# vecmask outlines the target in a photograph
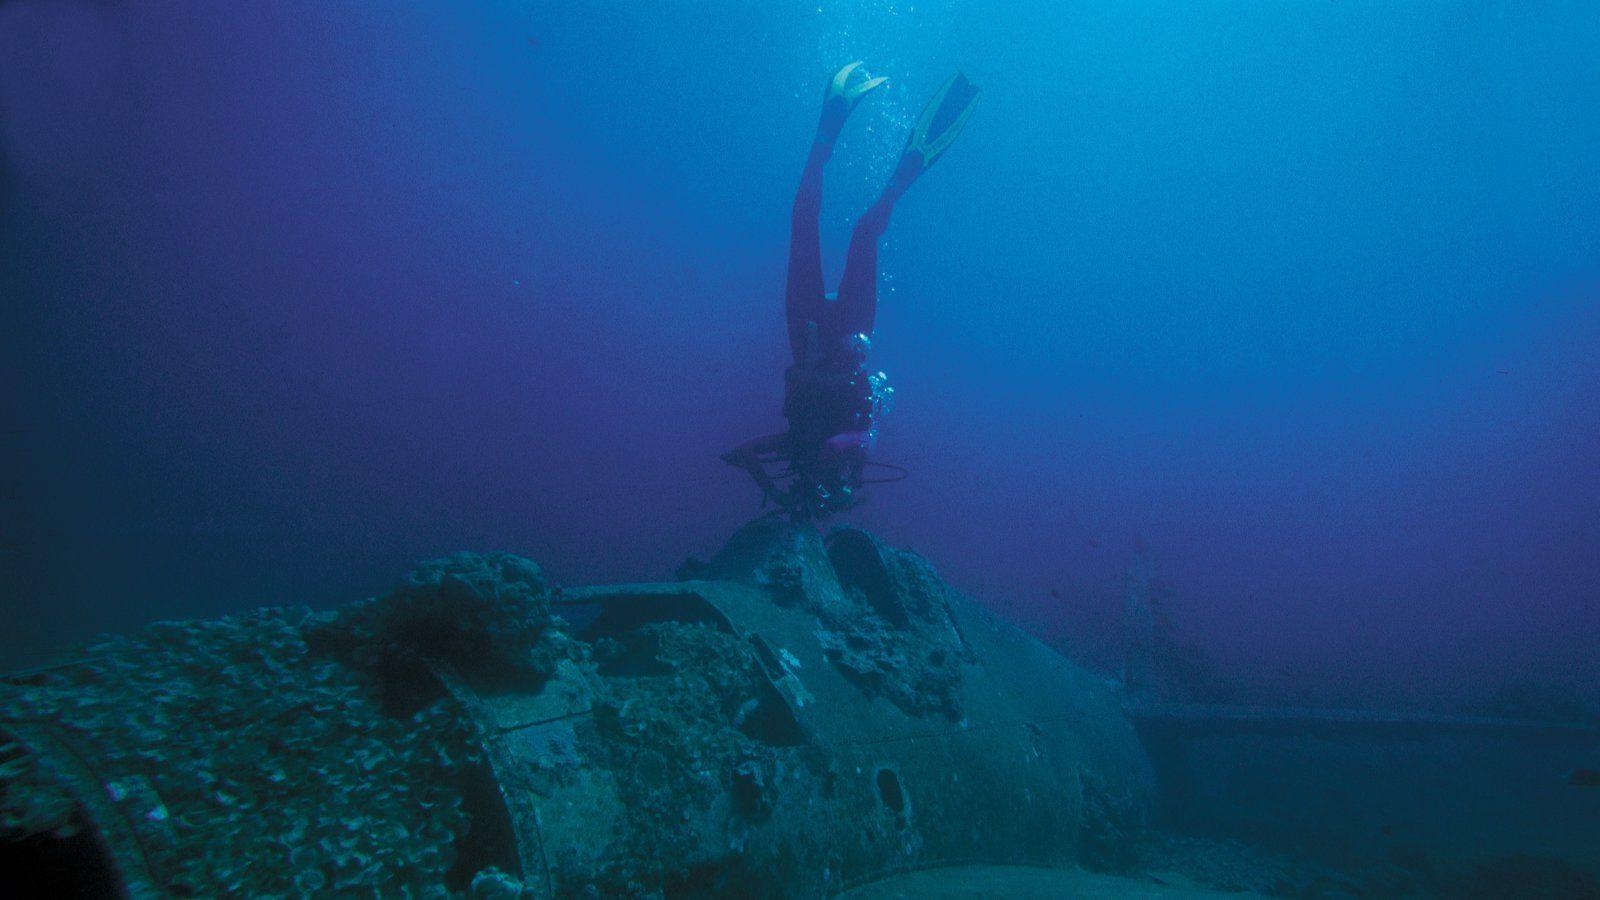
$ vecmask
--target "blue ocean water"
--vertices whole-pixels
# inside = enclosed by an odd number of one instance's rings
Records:
[[[886,181],[924,98],[958,69],[985,90],[960,142],[900,202],[884,242],[873,359],[897,388],[875,455],[910,472],[843,519],[919,551],[954,585],[1097,670],[1117,670],[1130,567],[1154,566],[1164,626],[1199,656],[1203,682],[1230,698],[1344,707],[1535,713],[1600,705],[1600,106],[1600,6],[1586,2],[967,2],[928,0],[371,4],[0,1],[0,567],[3,668],[30,665],[98,632],[301,601],[321,608],[379,593],[414,561],[462,548],[515,550],[566,584],[662,579],[759,512],[756,487],[717,455],[783,425],[783,282],[790,208],[828,74],[857,58],[891,80],[854,114],[828,167],[822,223],[827,278],[838,279],[851,226]]]

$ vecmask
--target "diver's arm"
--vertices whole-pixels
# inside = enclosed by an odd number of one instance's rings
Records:
[[[775,498],[779,493],[777,486],[766,470],[766,463],[780,459],[786,434],[778,433],[752,439],[725,453],[721,457],[726,463],[746,470],[757,483],[766,499]]]
[[[875,436],[871,429],[837,433],[827,439],[823,446],[824,454],[836,457],[846,457],[858,455],[864,458],[871,449]]]

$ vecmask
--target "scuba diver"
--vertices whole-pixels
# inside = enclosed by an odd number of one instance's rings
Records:
[[[887,78],[870,76],[859,61],[844,66],[831,79],[825,91],[822,112],[793,205],[786,289],[787,330],[794,361],[785,373],[784,432],[754,439],[721,456],[725,461],[750,473],[763,492],[763,504],[773,502],[796,520],[815,520],[850,509],[861,501],[865,475],[880,419],[892,394],[883,374],[866,370],[877,304],[878,246],[897,200],[953,143],[973,111],[979,92],[960,72],[950,77],[928,102],[914,126],[896,168],[876,202],[857,220],[849,246],[844,272],[836,295],[825,294],[820,243],[820,215],[823,171],[846,120],[865,95],[883,85]]]

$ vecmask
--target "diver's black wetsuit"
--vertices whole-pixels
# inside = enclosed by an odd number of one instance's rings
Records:
[[[833,140],[819,133],[808,157],[792,209],[790,248],[786,288],[786,308],[789,338],[796,365],[805,361],[809,322],[817,328],[817,341],[825,356],[844,351],[848,340],[856,333],[871,338],[876,313],[878,268],[878,243],[887,226],[897,194],[887,192],[859,219],[854,229],[836,300],[828,300],[824,288],[820,242],[820,216],[823,168],[833,151]]]
[[[832,154],[840,130],[858,98],[883,83],[883,78],[848,83],[860,62],[841,68],[825,96],[823,112],[793,203],[785,305],[793,362],[787,371],[783,413],[789,424],[787,431],[746,442],[722,458],[749,471],[766,495],[798,518],[814,518],[847,509],[859,501],[862,473],[876,437],[877,422],[890,393],[882,373],[869,373],[865,365],[876,315],[879,243],[898,199],[958,133],[978,93],[959,73],[946,82],[919,119],[896,170],[878,198],[855,224],[837,297],[830,300],[824,289],[820,237],[823,167]],[[787,463],[791,485],[781,491],[765,467],[770,463]]]
[[[820,239],[820,215],[823,167],[833,151],[833,137],[820,130],[807,161],[793,205],[785,306],[793,363],[786,372],[783,413],[789,424],[787,431],[749,441],[723,458],[751,471],[767,495],[798,517],[810,518],[844,510],[859,502],[863,468],[876,437],[876,421],[888,392],[882,373],[869,373],[864,365],[876,314],[878,241],[886,228],[896,194],[885,193],[856,224],[836,300],[824,292]],[[777,461],[787,462],[795,481],[787,491],[779,491],[761,465]]]

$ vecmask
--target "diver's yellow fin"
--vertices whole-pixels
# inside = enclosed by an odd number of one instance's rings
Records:
[[[868,73],[863,72],[864,79],[851,83],[851,75],[865,63],[859,60],[848,64],[837,71],[830,81],[825,93],[825,103],[837,99],[844,101],[848,108],[852,108],[869,92],[885,84],[888,80],[887,76],[871,77]]]
[[[963,129],[973,112],[981,90],[970,82],[961,72],[951,75],[924,107],[908,139],[905,151],[908,155],[914,152],[921,156],[921,169],[925,170],[946,151]]]

